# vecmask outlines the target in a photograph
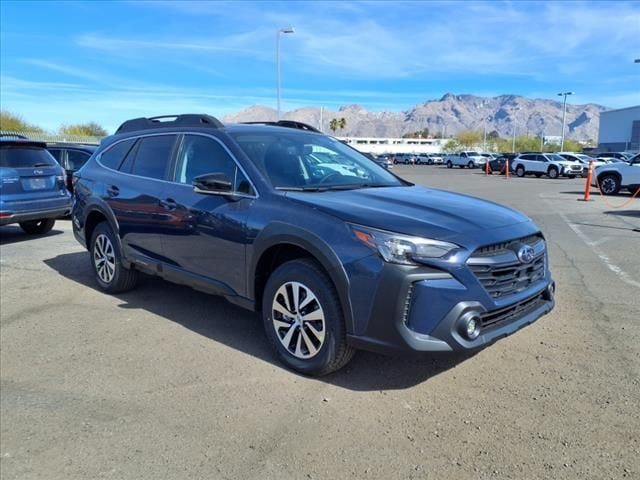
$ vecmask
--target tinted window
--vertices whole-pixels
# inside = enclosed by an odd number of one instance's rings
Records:
[[[112,169],[117,170],[123,159],[129,151],[134,143],[136,139],[129,139],[116,144],[109,148],[101,154],[99,160],[105,166]]]
[[[8,145],[0,147],[0,167],[13,168],[23,168],[51,166],[59,165],[54,158],[48,151],[43,148],[26,146]]]
[[[62,150],[56,149],[48,149],[49,153],[55,158],[58,163],[62,165]]]
[[[533,155],[525,154],[520,156],[519,159],[524,160],[535,160],[535,156]]]
[[[67,169],[72,170],[77,170],[81,168],[86,162],[89,158],[90,154],[82,151],[74,150],[67,150]]]
[[[368,186],[400,186],[404,184],[385,169],[353,149],[331,137],[298,131],[274,132],[247,134],[240,132],[231,134],[246,154],[264,174],[275,188],[314,189],[325,189],[334,187],[345,188],[358,188]]]
[[[159,179],[164,179],[166,170],[169,163],[176,136],[174,135],[157,136],[147,137],[140,139],[137,148],[132,170],[133,174],[145,177]]]
[[[195,177],[206,174],[215,173],[224,173],[234,186],[234,190],[244,193],[252,193],[248,181],[234,161],[220,143],[208,137],[193,135],[185,135],[177,160],[174,178],[176,182],[190,185]]]

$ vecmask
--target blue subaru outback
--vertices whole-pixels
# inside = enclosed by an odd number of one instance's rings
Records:
[[[107,137],[86,165],[76,175],[72,217],[75,237],[90,251],[90,262],[98,287],[111,294],[132,289],[140,271],[224,297],[230,302],[261,313],[266,335],[279,358],[288,366],[305,374],[324,375],[347,364],[357,348],[385,351],[441,352],[481,348],[533,322],[554,308],[554,284],[549,269],[546,242],[538,227],[521,213],[485,200],[410,184],[337,140],[303,127],[266,124],[223,124],[211,116],[190,114],[171,117],[142,118],[126,121],[112,137]]]
[[[71,208],[71,197],[65,186],[65,171],[46,149],[46,144],[26,139],[2,137],[0,141],[0,225],[4,225],[18,223],[25,232],[31,234],[44,234],[52,229],[56,218],[67,215]]]

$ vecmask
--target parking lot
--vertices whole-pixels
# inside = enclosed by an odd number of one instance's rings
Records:
[[[546,234],[557,291],[557,309],[534,324],[474,355],[393,358],[360,351],[347,368],[325,378],[307,378],[284,369],[271,354],[257,316],[215,297],[149,277],[135,291],[108,297],[95,288],[86,251],[73,239],[70,221],[62,220],[45,237],[29,238],[16,226],[2,227],[0,275],[1,445],[0,467],[3,479],[135,479],[188,478],[198,479],[463,478],[638,478],[640,474],[640,254],[640,200],[623,195],[580,202],[585,180],[485,177],[482,172],[431,166],[396,166],[394,171],[410,181],[486,198],[519,209],[533,218]]]

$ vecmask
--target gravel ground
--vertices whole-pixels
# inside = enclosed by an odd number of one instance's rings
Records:
[[[321,479],[351,478],[376,479],[464,479],[468,478],[559,479],[640,478],[640,231],[640,199],[621,209],[609,208],[598,195],[589,203],[577,202],[585,181],[485,177],[478,172],[437,167],[397,167],[395,171],[413,182],[452,189],[505,203],[532,216],[548,237],[552,270],[558,285],[557,309],[533,325],[472,356],[395,358],[360,352],[344,370],[322,379],[307,378],[286,370],[273,358],[256,316],[217,298],[147,277],[136,291],[112,297],[97,291],[90,273],[87,253],[74,241],[69,221],[59,221],[51,235],[30,239],[14,226],[0,229],[0,466],[2,479]],[[607,199],[611,205],[621,204],[628,196]]]

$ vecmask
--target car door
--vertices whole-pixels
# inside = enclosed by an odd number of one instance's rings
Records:
[[[166,185],[167,177],[178,135],[168,134],[146,136],[139,138],[118,167],[119,173],[111,172],[106,175],[104,181],[104,199],[114,213],[119,226],[119,231],[125,256],[146,263],[149,259],[155,261],[163,261],[161,237],[167,219],[166,211],[160,204]]]
[[[164,255],[169,262],[184,273],[217,286],[228,287],[238,294],[244,295],[246,287],[245,274],[246,220],[257,193],[245,174],[220,140],[209,135],[185,134],[178,150],[170,184],[162,201],[168,215],[167,226],[162,237]],[[195,192],[192,182],[196,176],[222,172],[232,183],[233,194]]]
[[[631,164],[626,168],[626,172],[624,174],[625,177],[624,180],[627,185],[640,185],[640,156],[636,155],[632,160]]]

